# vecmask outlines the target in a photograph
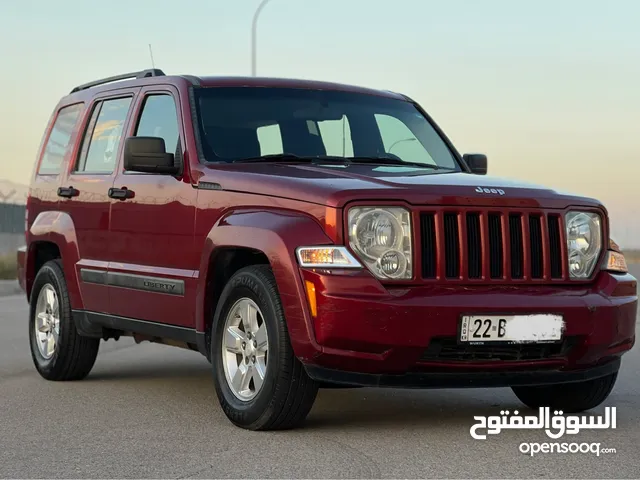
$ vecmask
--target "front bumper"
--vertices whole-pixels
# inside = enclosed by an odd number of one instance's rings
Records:
[[[385,288],[366,271],[336,273],[301,268],[301,280],[314,284],[318,315],[314,319],[307,308],[317,350],[314,356],[303,360],[310,375],[323,381],[356,385],[379,385],[417,387],[444,386],[491,386],[579,381],[617,371],[620,356],[634,346],[637,305],[637,280],[629,274],[600,273],[593,284],[588,286],[532,285],[437,286]],[[564,344],[538,352],[526,351],[495,351],[507,356],[491,355],[492,347],[480,347],[481,355],[475,355],[474,348],[457,345],[458,323],[463,314],[526,314],[551,313],[563,315],[566,325]]]
[[[317,381],[333,384],[364,387],[415,388],[423,389],[434,388],[482,388],[545,385],[586,381],[595,379],[618,372],[622,359],[618,356],[596,366],[584,369],[567,370],[557,369],[539,369],[514,371],[504,370],[495,371],[491,370],[470,373],[466,372],[423,372],[417,371],[400,374],[379,374],[352,372],[326,368],[315,365],[305,365],[308,375]]]

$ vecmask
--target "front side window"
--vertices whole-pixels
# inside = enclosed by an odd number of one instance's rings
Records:
[[[57,174],[61,171],[65,156],[68,150],[73,131],[78,121],[79,116],[83,109],[83,104],[75,104],[63,108],[59,111],[44,149],[43,156],[38,169],[38,174]]]
[[[154,94],[148,96],[144,102],[142,113],[139,120],[135,135],[138,136],[144,136],[159,137],[164,139],[166,152],[175,154],[179,138],[178,121],[175,102],[172,96],[167,94]]]
[[[82,149],[76,169],[77,172],[104,174],[109,174],[113,172],[117,163],[117,156],[124,126],[132,99],[130,97],[101,101],[95,105],[83,141]]]
[[[275,154],[283,154],[334,160],[362,159],[388,161],[455,171],[461,171],[460,165],[445,142],[428,120],[408,101],[361,93],[290,88],[215,87],[196,89],[196,110],[205,160],[213,162],[229,162]]]

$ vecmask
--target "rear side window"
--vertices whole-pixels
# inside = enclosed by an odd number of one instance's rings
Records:
[[[39,166],[38,174],[58,174],[62,169],[64,158],[70,146],[71,137],[81,112],[83,109],[83,104],[75,104],[62,108],[59,112],[52,128],[51,133],[45,145],[42,159]]]
[[[109,174],[113,172],[117,163],[117,156],[124,126],[132,99],[130,97],[102,101],[95,106],[84,137],[82,149],[76,169],[77,172],[104,174]]]

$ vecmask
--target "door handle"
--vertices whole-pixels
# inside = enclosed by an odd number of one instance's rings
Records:
[[[121,188],[110,188],[108,192],[108,196],[115,199],[124,200],[131,198],[133,198],[135,194],[134,191],[130,190],[125,187]]]
[[[71,198],[79,195],[79,190],[75,189],[75,188],[71,186],[69,187],[59,187],[57,191],[57,195],[61,197]]]

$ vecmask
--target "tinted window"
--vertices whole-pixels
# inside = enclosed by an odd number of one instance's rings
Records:
[[[165,142],[166,152],[175,154],[179,136],[178,121],[174,99],[169,95],[161,94],[159,95],[151,95],[146,98],[135,135],[138,136],[150,136],[163,138]]]
[[[279,154],[284,152],[282,144],[282,138],[280,129],[278,124],[271,125],[266,125],[257,128],[257,135],[260,146],[260,151],[261,155],[275,154]]]
[[[315,123],[320,133],[328,155],[335,156],[345,156],[349,157],[354,155],[349,121],[345,115],[340,120],[326,120]]]
[[[196,89],[196,108],[205,158],[209,161],[230,161],[273,153],[285,153],[308,157],[369,157],[398,160],[423,164],[435,164],[446,169],[461,170],[453,154],[428,120],[408,101],[361,93],[293,88],[216,87]]]
[[[117,156],[123,129],[131,101],[131,97],[103,101],[96,105],[92,113],[91,119],[87,128],[79,161],[76,170],[81,172],[98,173],[112,173],[117,163]]]
[[[70,142],[72,134],[78,120],[79,115],[83,108],[83,104],[75,104],[61,109],[58,114],[53,126],[49,137],[45,146],[43,156],[38,171],[41,174],[57,174],[61,171],[65,156],[70,146]]]
[[[335,156],[353,156],[353,148],[347,119],[344,115],[342,120],[330,120],[318,122],[307,120],[305,134],[314,136],[321,141],[326,155]],[[261,126],[257,128],[257,136],[260,146],[260,155],[264,155],[285,153],[283,145],[283,140],[282,131],[279,124]]]
[[[435,164],[436,163],[430,154],[428,150],[424,148],[408,126],[396,117],[384,114],[376,114],[375,116],[384,146],[386,152],[407,161]]]

